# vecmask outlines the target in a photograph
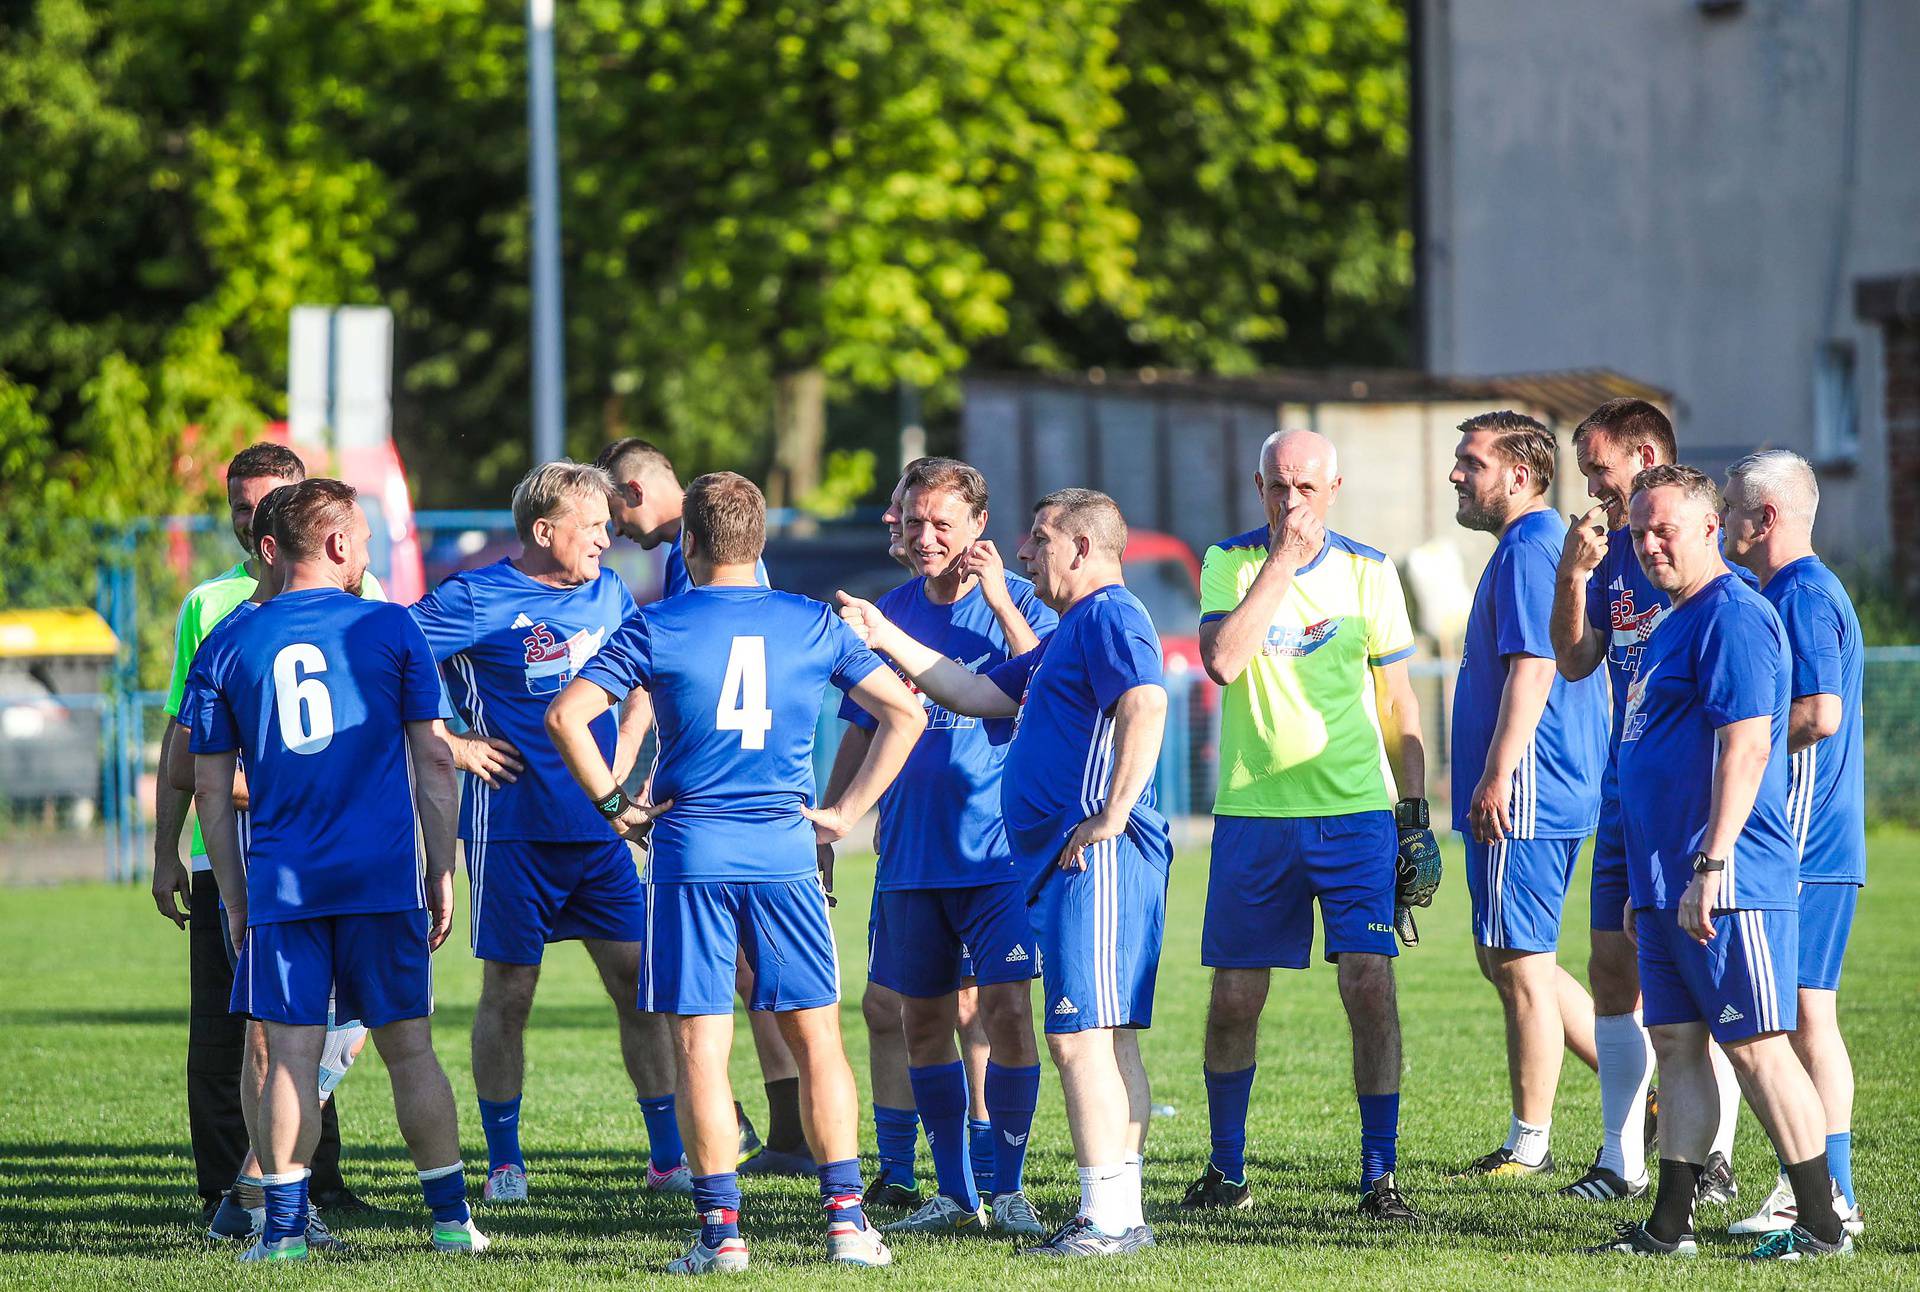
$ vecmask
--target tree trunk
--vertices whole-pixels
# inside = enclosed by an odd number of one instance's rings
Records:
[[[775,437],[773,465],[768,484],[768,500],[770,507],[796,507],[820,485],[826,430],[824,373],[816,367],[778,374],[775,386]]]

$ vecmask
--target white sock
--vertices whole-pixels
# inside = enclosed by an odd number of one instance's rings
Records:
[[[1127,1231],[1127,1186],[1132,1177],[1126,1166],[1120,1165],[1078,1168],[1082,1199],[1079,1213],[1104,1234],[1115,1238]]]
[[[1654,1058],[1650,1040],[1637,1012],[1595,1017],[1595,1032],[1603,1123],[1603,1141],[1597,1165],[1614,1171],[1631,1184],[1641,1179],[1647,1172],[1643,1129],[1645,1100],[1654,1073]]]
[[[1715,1081],[1719,1091],[1719,1110],[1718,1121],[1710,1151],[1719,1153],[1731,1164],[1734,1143],[1741,1103],[1741,1093],[1735,1071],[1719,1044],[1710,1042],[1709,1049]]]
[[[1129,1228],[1145,1225],[1143,1209],[1143,1156],[1136,1154],[1129,1154],[1125,1163],[1129,1175],[1128,1190],[1128,1204],[1127,1219]]]
[[[1510,1131],[1505,1147],[1511,1151],[1517,1161],[1529,1166],[1537,1166],[1543,1161],[1549,1149],[1551,1121],[1537,1126],[1522,1121],[1516,1114],[1510,1116]]]

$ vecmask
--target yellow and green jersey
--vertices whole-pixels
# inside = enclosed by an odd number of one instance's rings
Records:
[[[1376,706],[1373,669],[1410,657],[1415,646],[1397,570],[1385,554],[1328,531],[1326,544],[1312,562],[1298,570],[1247,669],[1223,692],[1216,815],[1255,817],[1317,817],[1390,809],[1395,799]],[[1209,547],[1203,561],[1201,623],[1220,620],[1240,606],[1266,559],[1269,532],[1264,526]]]
[[[170,719],[177,719],[183,702],[186,681],[194,656],[212,629],[236,608],[253,596],[258,582],[242,562],[194,587],[183,601],[176,622],[176,647],[165,710]],[[193,821],[191,852],[194,870],[206,869],[204,839],[196,816]],[[384,590],[370,570],[363,578],[361,597],[373,600],[386,600]]]

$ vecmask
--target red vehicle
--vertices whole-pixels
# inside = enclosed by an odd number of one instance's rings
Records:
[[[1155,531],[1130,529],[1122,564],[1127,588],[1145,605],[1161,637],[1163,651],[1169,671],[1203,674],[1197,634],[1200,614],[1200,564],[1188,546],[1175,536]]]
[[[420,599],[426,590],[423,554],[416,529],[406,470],[392,441],[335,450],[319,444],[294,442],[286,422],[267,423],[260,438],[289,446],[301,457],[310,475],[331,475],[354,487],[371,526],[370,567],[392,601],[408,605]],[[186,531],[174,530],[170,558],[183,579],[190,576],[191,550]],[[206,469],[195,464],[191,455],[196,428],[189,427],[180,469],[182,475]],[[225,462],[215,468],[214,478],[224,486]]]

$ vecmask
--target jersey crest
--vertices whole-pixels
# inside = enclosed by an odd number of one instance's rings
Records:
[[[1270,626],[1261,652],[1268,656],[1303,656],[1311,654],[1336,636],[1345,620],[1344,615],[1323,619],[1299,628],[1280,625]]]
[[[1611,655],[1613,660],[1628,671],[1636,670],[1642,648],[1656,626],[1666,607],[1657,605],[1640,611],[1635,606],[1633,588],[1627,587],[1623,577],[1615,577],[1609,586],[1610,598],[1609,614],[1611,629]]]
[[[522,640],[524,652],[525,680],[528,692],[535,695],[557,695],[588,660],[598,651],[606,631],[604,626],[577,631],[565,640],[558,639],[543,621],[528,625],[530,631]]]

